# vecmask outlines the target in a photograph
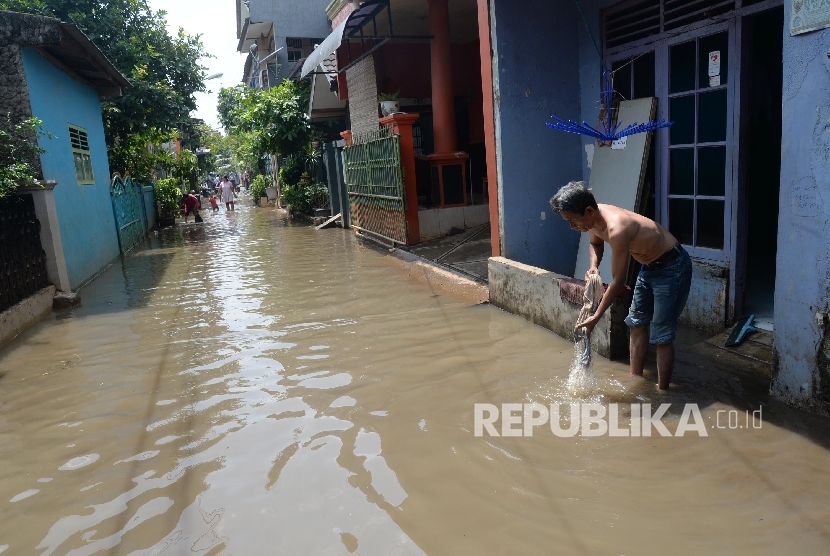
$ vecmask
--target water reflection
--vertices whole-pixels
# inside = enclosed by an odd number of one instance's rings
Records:
[[[822,447],[772,424],[756,435],[715,433],[708,439],[563,439],[541,433],[531,438],[475,438],[471,432],[474,403],[571,402],[565,383],[574,346],[522,320],[434,289],[428,282],[408,281],[397,262],[379,251],[359,245],[348,231],[299,228],[268,211],[242,207],[234,213],[209,214],[204,225],[165,230],[147,246],[112,267],[83,291],[83,305],[39,325],[0,353],[0,451],[2,455],[0,541],[11,553],[68,554],[470,554],[550,552],[642,553],[669,542],[683,552],[715,552],[726,548],[789,549],[815,553],[828,546],[827,455]],[[625,366],[596,359],[599,403],[654,401],[653,389],[624,382]],[[672,394],[672,402],[700,401],[707,417],[734,402],[718,378],[702,375]]]

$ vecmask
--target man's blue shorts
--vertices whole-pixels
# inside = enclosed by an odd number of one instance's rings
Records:
[[[692,272],[692,265],[688,253],[680,247],[680,255],[667,265],[655,270],[649,269],[647,265],[643,265],[637,278],[630,310],[625,322],[630,327],[650,327],[649,343],[658,345],[672,343],[675,338],[678,320],[685,306],[689,294]]]

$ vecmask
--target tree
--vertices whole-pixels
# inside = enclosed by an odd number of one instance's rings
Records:
[[[220,121],[230,135],[238,138],[237,151],[239,157],[258,163],[266,155],[286,156],[293,155],[301,151],[309,142],[311,127],[308,122],[305,110],[309,100],[309,89],[307,83],[284,80],[281,84],[266,90],[238,86],[234,88],[225,88],[220,91],[218,108]],[[274,168],[275,175],[278,168]]]
[[[0,129],[0,198],[10,195],[19,188],[27,186],[38,185],[37,172],[33,166],[35,158],[46,151],[38,146],[37,137],[48,136],[39,131],[42,122],[35,118],[29,118],[17,123],[9,120],[5,129]]]
[[[280,85],[266,90],[238,86],[234,88],[225,88],[220,91],[218,108],[220,121],[230,135],[248,134],[252,134],[251,145],[261,155],[274,154],[285,156],[298,152],[308,143],[311,130],[304,108],[308,102],[309,92],[307,83],[284,80]]]
[[[205,68],[198,61],[206,56],[199,35],[193,36],[180,29],[175,37],[167,32],[164,11],[152,12],[144,0],[0,0],[0,9],[51,16],[78,26],[129,81],[131,86],[125,89],[122,96],[101,100],[111,170],[132,174],[134,178],[148,176],[146,168],[152,165],[152,154],[147,152],[147,146],[157,140],[160,135],[166,135],[188,124],[190,112],[196,108],[194,93],[205,90],[204,80]]]

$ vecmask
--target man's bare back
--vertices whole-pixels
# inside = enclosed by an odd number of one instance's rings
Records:
[[[599,204],[599,213],[602,218],[597,219],[597,225],[589,229],[591,243],[596,244],[603,240],[613,246],[620,239],[624,239],[624,243],[628,243],[628,249],[632,257],[639,262],[645,264],[651,263],[673,247],[678,243],[677,239],[661,225],[645,217],[613,205]]]

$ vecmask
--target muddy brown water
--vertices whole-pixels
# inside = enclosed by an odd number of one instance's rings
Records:
[[[532,438],[474,437],[474,403],[572,402],[564,389],[574,345],[521,319],[412,277],[399,261],[382,250],[360,244],[350,232],[295,226],[272,211],[242,207],[234,213],[207,214],[206,223],[165,230],[147,246],[113,265],[82,290],[83,306],[46,319],[0,350],[0,549],[7,554],[234,554],[323,554],[404,555],[429,554],[817,554],[830,552],[830,480],[826,420],[787,409],[742,386],[742,381],[694,365],[678,366],[676,390],[664,398],[654,395],[653,381],[627,382],[625,365],[594,357],[601,390],[589,400],[601,403],[699,403],[709,437],[558,437],[540,426]],[[758,408],[765,410],[762,429],[711,429],[719,411]],[[671,431],[677,426],[679,409],[663,419]]]

